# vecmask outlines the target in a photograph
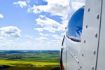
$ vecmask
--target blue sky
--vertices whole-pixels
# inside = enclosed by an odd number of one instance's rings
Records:
[[[72,11],[69,6],[68,1],[70,0],[52,0],[54,1],[46,0],[0,0],[0,50],[59,50],[61,46],[62,37],[63,37],[68,20],[68,15],[69,13],[69,16]]]

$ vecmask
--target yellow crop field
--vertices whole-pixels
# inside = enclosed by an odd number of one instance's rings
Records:
[[[57,51],[40,51],[42,52],[38,51],[26,51],[28,52],[20,51],[1,51],[0,56],[0,70],[60,70],[60,66],[58,65],[60,65],[59,60],[59,52]]]
[[[37,66],[42,66],[42,67],[46,65],[59,65],[59,63],[51,62],[39,62],[29,61],[25,62],[27,61],[19,61],[7,60],[0,60],[0,65],[9,65],[14,66],[14,64],[31,64]]]
[[[20,61],[6,60],[0,60],[0,65],[5,65],[7,68],[4,69],[3,67],[3,70],[19,70],[17,69],[22,70],[55,70],[52,68],[57,67],[59,66],[59,63],[55,62],[42,62],[28,61]],[[1,68],[1,70],[2,70],[2,69]]]

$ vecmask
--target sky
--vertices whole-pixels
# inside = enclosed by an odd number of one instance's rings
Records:
[[[75,5],[74,9],[71,9],[69,4],[69,0],[34,0],[0,0],[0,50],[60,50],[61,46],[62,39],[65,33],[65,28],[67,25],[68,20],[72,12],[80,6],[81,2]]]

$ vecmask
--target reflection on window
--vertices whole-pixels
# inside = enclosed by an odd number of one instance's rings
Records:
[[[69,21],[68,26],[67,35],[70,39],[80,41],[81,37],[82,29],[83,22],[84,8],[83,7],[81,8],[74,13]]]

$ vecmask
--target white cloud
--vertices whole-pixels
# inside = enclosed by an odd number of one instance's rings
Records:
[[[53,26],[45,26],[41,28],[34,28],[34,29],[39,31],[40,32],[45,30],[46,31],[50,31],[48,32],[54,33],[59,30],[56,30],[58,29],[51,27]]]
[[[36,30],[40,31],[44,31],[45,30],[51,32],[55,32],[58,27],[60,24],[57,22],[49,18],[45,17],[43,18],[45,19],[40,18],[36,19],[37,24],[41,26],[41,28],[36,28]],[[54,27],[55,27],[55,28],[54,29]]]
[[[56,35],[52,35],[52,37],[56,40],[61,40],[62,38],[62,36],[60,35],[54,34]]]
[[[42,33],[38,33],[42,36],[45,37],[50,36],[48,34]]]
[[[71,11],[68,11],[70,7],[69,6],[69,0],[51,0],[53,1],[49,0],[45,0],[48,2],[48,5],[43,5],[45,6],[40,5],[38,6],[34,5],[34,6],[28,9],[28,11],[35,13],[39,13],[43,11],[46,12],[48,12],[54,15],[58,15],[63,16],[64,19],[64,17],[67,18],[67,14]]]
[[[3,38],[16,38],[20,37],[21,33],[20,35],[21,31],[18,27],[14,26],[6,26],[4,27],[0,27],[0,37]]]
[[[39,48],[36,48],[36,49],[40,49],[40,50],[60,50],[61,41],[52,39],[54,40],[50,39],[50,40],[47,40],[47,39],[38,39],[33,42],[36,42],[36,43],[33,44],[36,44],[36,46],[38,46]],[[39,42],[38,44],[37,42]],[[37,43],[37,44],[36,43]],[[34,47],[35,48],[35,47]]]
[[[74,2],[76,1],[72,2],[72,7],[74,11],[79,9],[81,7],[85,5],[85,3],[83,2]]]
[[[30,39],[31,35],[30,37],[20,38],[17,40],[10,41],[4,40],[0,40],[0,50],[60,50],[61,41],[57,40],[54,40],[50,39],[50,41],[47,37],[47,40],[45,37],[31,38]]]
[[[81,7],[85,4],[85,0],[71,0],[71,3],[70,0],[51,0],[53,1],[49,0],[45,0],[48,2],[48,5],[43,5],[45,6],[39,5],[40,6],[33,5],[33,7],[29,8],[28,9],[29,12],[38,13],[40,13],[44,11],[44,12],[48,12],[52,14],[53,15],[63,16],[62,17],[62,24],[64,24],[60,26],[64,29],[67,25],[69,19],[74,11]],[[71,7],[72,5],[72,9]]]
[[[23,1],[18,1],[13,3],[14,5],[18,5],[22,8],[27,7],[27,2],[25,0]]]
[[[36,40],[48,40],[48,38],[44,36],[39,36],[41,37],[36,38]]]
[[[24,7],[28,6],[28,12],[39,13],[44,12],[42,11],[47,12],[48,12],[52,14],[53,15],[63,16],[62,17],[62,21],[60,25],[58,22],[57,22],[51,19],[46,17],[40,16],[40,18],[36,19],[37,24],[41,25],[43,27],[41,28],[35,28],[35,30],[37,30],[41,32],[41,31],[46,30],[50,32],[54,32],[63,30],[64,31],[66,26],[67,26],[68,19],[69,17],[68,16],[70,12],[71,14],[71,11],[69,5],[69,0],[56,0],[50,1],[52,0],[45,0],[49,3],[46,5],[37,5],[39,6],[34,5],[31,7],[29,2],[26,0],[22,0],[24,1],[18,1],[13,3],[17,5],[18,5],[23,8]],[[40,19],[43,18],[45,19]]]
[[[4,18],[3,14],[0,14],[0,19],[3,19]]]
[[[41,32],[45,29],[41,28],[34,28],[34,30],[36,30],[40,32]]]
[[[40,32],[44,31],[44,30],[54,33],[58,31],[64,31],[65,29],[66,24],[65,26],[65,24],[61,24],[54,20],[47,17],[43,17],[42,19],[42,15],[40,18],[36,19],[36,23],[42,27],[38,28],[33,28],[36,30]]]
[[[41,18],[42,16],[34,21],[38,22],[36,23],[42,26],[47,26],[45,25],[50,26],[56,27],[60,25],[59,23],[54,20],[47,17]]]
[[[56,0],[50,1],[52,0],[46,0],[48,3],[48,5],[43,5],[45,6],[39,5],[40,6],[33,5],[33,7],[29,7],[28,10],[30,12],[36,13],[40,13],[44,11],[44,12],[48,12],[52,14],[53,15],[63,16],[62,17],[62,21],[63,22],[59,23],[52,19],[46,17],[40,16],[40,18],[36,19],[37,24],[41,25],[43,27],[39,28],[35,28],[35,30],[37,30],[41,32],[42,31],[46,30],[50,32],[54,32],[53,33],[57,31],[64,31],[66,26],[67,26],[68,20],[71,12],[72,12],[69,6],[69,0]],[[43,18],[45,19],[42,19]]]

